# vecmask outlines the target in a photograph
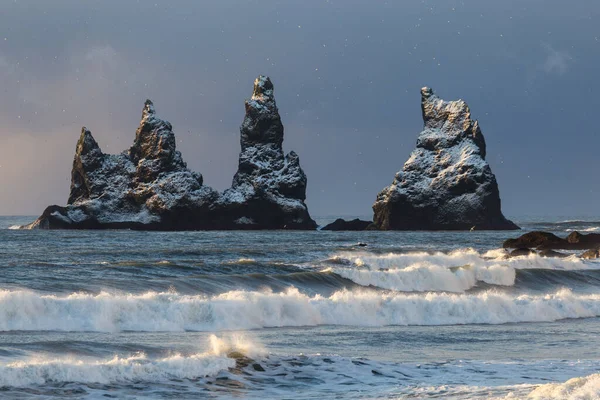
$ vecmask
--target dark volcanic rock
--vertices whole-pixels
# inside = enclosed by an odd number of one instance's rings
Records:
[[[152,102],[147,99],[142,113],[142,117],[134,142],[129,151],[116,155],[103,154],[89,130],[84,127],[77,145],[73,164],[70,194],[67,207],[51,206],[35,221],[25,228],[62,229],[69,228],[82,229],[118,228],[141,229],[181,229],[208,228],[212,226],[209,214],[212,210],[212,204],[218,200],[219,194],[209,187],[202,185],[202,176],[187,169],[180,152],[175,149],[175,139],[170,123],[157,117]]]
[[[233,187],[222,194],[203,184],[203,176],[189,170],[176,146],[176,140],[170,123],[157,117],[153,103],[146,101],[134,142],[129,151],[116,155],[104,154],[89,130],[83,127],[74,158],[70,192],[67,207],[49,206],[39,218],[24,229],[89,229],[118,228],[160,230],[245,229],[315,229],[316,225],[309,215],[305,203],[306,177],[299,164],[298,156],[293,152],[284,157],[282,149],[283,129],[273,96],[273,86],[268,78],[260,77],[256,80],[254,96],[246,104],[246,117],[241,129],[242,151],[239,170],[234,179]]]
[[[340,218],[322,228],[321,230],[328,231],[361,231],[365,230],[373,222],[369,221],[364,221],[357,218],[353,220],[347,221]]]
[[[560,246],[566,242],[565,240],[553,234],[548,232],[538,231],[534,231],[525,234],[516,239],[507,239],[503,244],[503,248],[536,248],[539,246],[553,245]],[[557,248],[563,248],[561,247],[554,247]]]
[[[538,253],[541,257],[545,257],[564,258],[572,256],[569,254],[562,253],[552,250],[546,249],[548,250],[543,250]]]
[[[518,248],[509,253],[509,256],[512,257],[523,256],[527,256],[533,254],[537,254],[536,252],[527,248]]]
[[[241,133],[241,150],[238,170],[233,179],[232,187],[224,192],[220,204],[227,210],[226,215],[234,220],[238,228],[247,227],[251,229],[257,226],[274,229],[284,228],[293,229],[316,229],[317,225],[310,217],[305,203],[306,195],[307,178],[300,165],[298,154],[292,151],[285,156],[282,147],[284,130],[275,100],[273,84],[268,77],[260,76],[254,82],[253,96],[245,102],[245,117],[240,129]]]
[[[469,230],[473,228],[479,230],[506,230],[519,229],[515,224],[505,218],[501,211],[501,203],[496,179],[485,159],[486,153],[485,141],[477,121],[473,121],[467,104],[461,100],[447,102],[437,97],[429,87],[421,90],[424,127],[417,141],[417,146],[404,166],[396,175],[392,185],[380,192],[374,205],[374,227],[383,230]]]
[[[595,248],[600,246],[600,234],[594,233],[586,234],[582,234],[576,231],[569,234],[566,239],[569,244],[573,245],[580,246],[580,248]]]
[[[506,240],[503,244],[503,248],[536,248],[539,250],[548,250],[557,249],[572,250],[595,249],[600,247],[600,234],[581,234],[578,232],[573,232],[568,235],[566,239],[561,238],[549,232],[535,231],[523,235],[518,238]]]

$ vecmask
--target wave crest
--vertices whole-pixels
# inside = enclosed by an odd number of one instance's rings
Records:
[[[446,253],[438,252],[434,253],[418,252],[401,254],[347,253],[337,254],[326,261],[328,268],[324,271],[331,271],[362,286],[371,286],[400,291],[437,291],[464,292],[474,287],[480,282],[502,286],[514,286],[516,277],[516,270],[525,269],[569,270],[581,270],[598,268],[594,263],[586,263],[577,257],[559,258],[547,258],[536,255],[508,258],[506,251],[502,249],[492,250],[482,254],[472,249],[465,249]]]
[[[148,381],[154,382],[175,379],[190,379],[215,375],[219,372],[235,366],[235,361],[225,357],[208,354],[199,354],[188,356],[177,355],[160,359],[150,359],[144,354],[140,353],[129,357],[116,357],[106,360],[64,358],[54,359],[36,358],[4,364],[0,364],[0,387],[22,387],[34,385],[40,385],[50,382],[69,382],[106,384],[127,382]]]
[[[116,295],[105,293],[95,295],[76,293],[63,297],[20,291],[0,291],[0,329],[6,331],[18,330],[97,331],[103,332],[124,331],[215,331],[292,326],[340,325],[361,326],[412,325],[493,324],[516,322],[541,322],[572,318],[600,317],[600,295],[575,294],[566,289],[546,295],[513,295],[488,291],[475,294],[428,293],[421,294],[384,293],[376,291],[355,291],[341,290],[328,297],[319,295],[309,296],[292,287],[282,293],[239,291],[232,291],[213,297],[150,292],[140,295]]]
[[[591,400],[600,398],[600,374],[593,374],[589,376],[570,379],[564,383],[553,383],[541,385],[532,391],[527,397],[527,399],[536,400],[551,400],[555,399],[566,400],[583,400],[587,399]],[[516,397],[510,395],[506,399],[512,399]]]

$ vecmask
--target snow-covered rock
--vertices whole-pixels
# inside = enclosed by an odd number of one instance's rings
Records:
[[[87,229],[118,228],[160,230],[249,229],[314,229],[316,225],[309,215],[305,203],[306,177],[300,167],[297,155],[293,152],[284,157],[282,149],[283,129],[273,96],[273,86],[268,78],[260,77],[256,80],[254,96],[246,102],[246,115],[241,130],[242,152],[240,156],[240,166],[232,187],[221,194],[203,184],[202,175],[190,171],[176,147],[176,140],[170,123],[157,117],[152,101],[146,100],[134,142],[129,150],[119,155],[104,154],[88,129],[82,128],[73,163],[70,193],[66,207],[49,206],[39,219],[22,228],[31,229]]]
[[[245,117],[241,126],[241,149],[238,170],[233,179],[232,187],[225,191],[221,199],[221,204],[228,210],[227,214],[237,216],[235,220],[244,221],[239,225],[252,226],[241,217],[249,218],[255,224],[273,229],[283,227],[305,229],[315,229],[317,225],[310,217],[305,203],[307,178],[300,166],[298,155],[294,152],[284,155],[282,146],[284,135],[284,130],[275,100],[273,84],[268,77],[260,76],[255,80],[252,97],[245,102]]]
[[[515,224],[505,218],[501,211],[501,203],[496,179],[485,159],[486,153],[486,144],[478,123],[472,120],[469,108],[463,100],[445,101],[436,96],[431,88],[421,88],[424,129],[419,135],[416,148],[404,165],[403,169],[396,174],[393,183],[380,192],[374,205],[374,227],[383,230],[466,230],[470,229],[485,230],[500,230],[519,229]]]

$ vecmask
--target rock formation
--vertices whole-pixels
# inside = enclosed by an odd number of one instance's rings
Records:
[[[333,222],[320,229],[326,231],[362,231],[367,229],[372,223],[371,221],[367,221],[361,220],[357,218],[349,221],[347,221],[341,218],[338,218]]]
[[[254,94],[246,103],[246,115],[241,130],[242,149],[239,168],[232,187],[221,194],[203,184],[202,175],[190,171],[176,147],[176,140],[170,123],[157,117],[152,101],[146,101],[134,142],[129,150],[119,155],[104,154],[88,129],[82,128],[73,163],[70,193],[66,207],[51,206],[33,223],[24,227],[28,229],[89,229],[116,228],[162,230],[255,229],[316,229],[316,224],[310,217],[305,203],[306,177],[299,164],[298,156],[292,152],[284,157],[282,149],[283,129],[273,95],[273,86],[269,78],[261,76],[256,80]]]
[[[306,229],[316,229],[317,225],[310,217],[305,203],[306,195],[307,178],[300,166],[298,155],[293,151],[285,156],[282,147],[284,130],[275,100],[273,84],[268,77],[260,76],[255,80],[253,96],[245,102],[246,114],[240,129],[241,135],[241,149],[238,170],[233,179],[232,187],[224,192],[220,202],[226,210],[226,215],[239,225],[248,227],[257,226],[273,229],[283,228]]]
[[[600,247],[600,234],[593,233],[587,234],[582,234],[578,232],[572,232],[565,238],[560,238],[552,233],[540,231],[534,231],[525,234],[515,239],[507,239],[503,244],[503,248],[525,248],[543,250],[554,250],[558,249],[569,250],[581,250],[596,249]]]
[[[486,161],[486,144],[478,123],[472,120],[469,108],[464,101],[445,101],[436,96],[431,88],[423,88],[421,92],[424,127],[417,140],[417,146],[404,166],[396,175],[392,184],[380,192],[373,207],[375,228],[385,230],[502,230],[519,229],[515,224],[505,218],[502,213],[498,187],[495,177]]]

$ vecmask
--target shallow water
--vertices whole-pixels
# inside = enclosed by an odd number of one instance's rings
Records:
[[[0,224],[0,397],[13,398],[408,398],[600,398],[600,301],[600,263],[583,261],[574,256],[562,260],[534,256],[506,259],[500,247],[503,240],[520,232],[143,232],[127,231],[20,231],[7,228],[27,222],[32,218],[1,217]],[[556,218],[518,221],[525,230],[549,230],[562,235],[574,230],[592,231],[600,227],[598,219]],[[255,360],[241,369],[228,355],[233,349]]]

